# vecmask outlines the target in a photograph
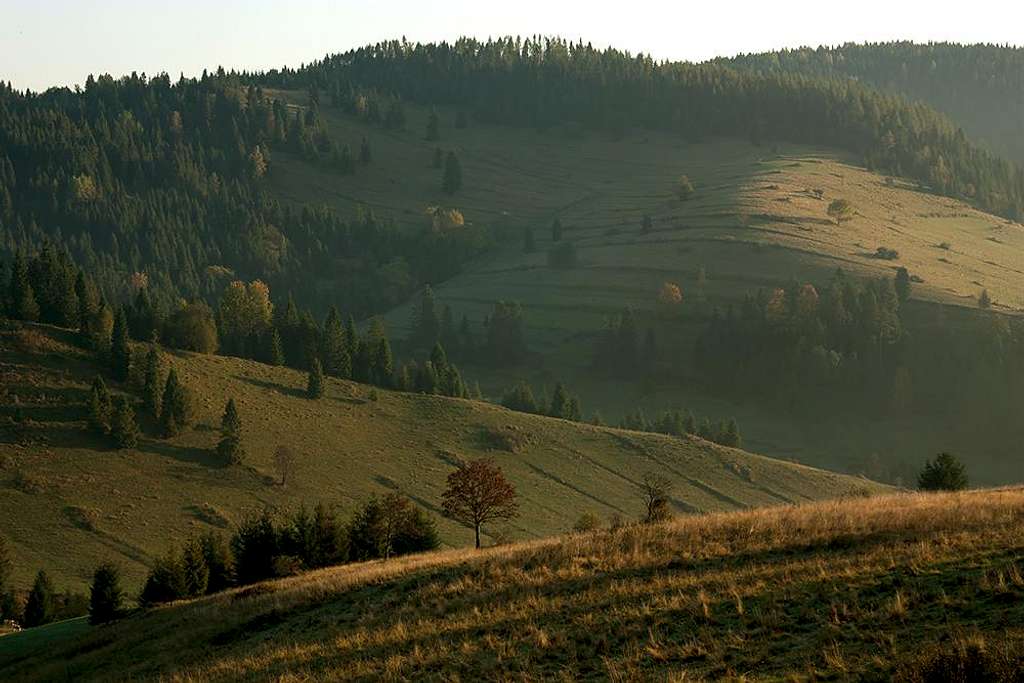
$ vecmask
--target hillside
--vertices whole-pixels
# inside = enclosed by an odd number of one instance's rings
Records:
[[[17,559],[15,582],[25,586],[39,568],[46,568],[61,586],[81,588],[97,563],[110,558],[123,565],[129,585],[138,586],[150,562],[194,531],[227,530],[245,515],[266,506],[287,507],[324,501],[347,514],[373,496],[397,490],[435,516],[443,543],[457,548],[473,541],[470,531],[439,517],[439,500],[446,476],[463,459],[492,455],[518,489],[522,513],[510,526],[486,528],[492,543],[496,533],[512,539],[536,538],[567,531],[583,512],[633,519],[643,511],[638,482],[648,470],[667,476],[676,484],[673,503],[678,511],[705,512],[877,492],[885,488],[863,479],[843,476],[720,447],[695,438],[681,439],[609,429],[516,413],[486,403],[386,391],[331,379],[325,398],[315,402],[304,397],[306,374],[238,359],[181,353],[168,356],[184,382],[199,400],[197,426],[169,441],[144,437],[136,451],[114,451],[84,428],[88,387],[96,371],[94,364],[70,344],[67,333],[33,325],[0,334],[0,404],[5,418],[18,406],[26,419],[22,425],[7,423],[0,437],[3,495],[0,499],[0,520]],[[229,396],[235,399],[242,419],[247,461],[243,468],[224,468],[213,453],[223,408]],[[292,446],[300,457],[297,472],[286,486],[279,485],[271,454],[280,443]]]
[[[807,74],[814,77],[855,79],[889,93],[924,102],[947,115],[963,127],[967,135],[987,148],[1019,164],[1024,162],[1024,57],[1022,48],[996,45],[965,45],[946,43],[915,44],[908,42],[873,44],[849,44],[833,48],[819,47],[740,56],[714,61],[739,68]]]
[[[874,417],[869,431],[858,418],[837,414],[814,420],[714,396],[696,381],[691,352],[712,307],[740,303],[746,295],[796,281],[824,285],[838,267],[856,278],[893,277],[898,267],[906,267],[914,280],[906,317],[915,330],[932,330],[942,317],[965,328],[982,290],[989,292],[994,311],[1017,315],[1022,305],[1018,293],[1024,287],[1023,226],[978,210],[963,201],[938,196],[905,181],[872,174],[848,156],[822,148],[781,144],[760,147],[728,138],[691,144],[657,131],[634,131],[618,142],[597,134],[571,139],[562,134],[478,124],[463,130],[453,128],[454,112],[441,108],[442,146],[458,150],[464,165],[465,188],[452,200],[441,194],[439,172],[428,164],[434,144],[421,140],[428,110],[408,106],[406,130],[372,138],[386,160],[349,180],[337,183],[296,158],[279,157],[269,186],[285,200],[299,203],[316,198],[351,212],[359,196],[409,229],[427,224],[426,205],[457,205],[470,223],[500,226],[507,237],[502,249],[464,268],[464,273],[434,287],[439,300],[478,326],[497,299],[523,303],[528,344],[537,357],[529,366],[500,371],[474,366],[470,372],[494,396],[523,375],[538,388],[563,380],[582,394],[584,406],[614,420],[640,404],[650,413],[681,405],[709,415],[736,415],[756,449],[826,467],[857,469],[872,454],[902,470],[904,480],[934,451],[952,448],[970,458],[981,483],[1017,481],[1020,466],[1003,455],[1016,435],[989,429],[979,440],[978,429],[947,418],[923,415]],[[672,352],[683,377],[636,384],[610,381],[593,373],[594,346],[609,317],[631,305],[657,327],[661,347]],[[557,216],[578,254],[579,266],[569,270],[547,266],[551,221]],[[328,131],[341,145],[373,134],[373,128],[356,119],[327,109],[324,116]],[[665,281],[679,283],[684,299],[677,322],[658,319],[657,292]],[[385,316],[396,339],[406,337],[416,298]],[[839,227],[826,216],[830,201],[841,198],[851,201],[856,215]],[[684,172],[696,186],[695,198],[682,203],[674,195],[674,182]],[[522,230],[533,229],[537,253],[522,253]],[[293,107],[303,107],[304,93],[274,92]],[[896,259],[878,258],[879,247],[896,251]],[[652,230],[642,234],[643,215],[652,217]]]
[[[59,626],[0,639],[0,675],[17,680],[139,678],[223,680],[285,678],[366,680],[435,679],[539,679],[560,676],[589,680],[689,679],[798,680],[844,679],[950,680],[958,666],[973,666],[964,680],[1016,680],[1022,669],[1024,585],[1019,564],[1024,534],[1024,489],[1006,489],[941,495],[903,495],[687,517],[659,526],[633,526],[531,542],[481,551],[449,551],[326,570],[157,609],[110,626],[79,632]]]

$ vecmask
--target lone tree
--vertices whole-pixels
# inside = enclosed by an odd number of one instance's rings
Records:
[[[171,368],[166,381],[161,402],[161,412],[160,419],[161,427],[165,437],[173,437],[185,426],[190,423],[192,415],[191,398],[185,387],[180,383],[175,369]]]
[[[436,110],[432,109],[429,114],[426,126],[426,132],[425,139],[428,141],[436,141],[440,140],[439,123],[439,117]]]
[[[444,176],[443,175],[442,189],[446,194],[453,195],[461,189],[462,185],[462,174],[461,165],[459,160],[453,151],[449,151],[445,161]]]
[[[504,476],[501,469],[489,459],[478,459],[462,465],[448,476],[446,489],[442,496],[442,509],[445,515],[474,529],[476,549],[481,548],[480,533],[481,526],[489,521],[514,519],[518,512],[515,488]]]
[[[978,307],[981,309],[986,310],[990,308],[992,303],[990,296],[986,289],[983,289],[978,299]]]
[[[95,570],[90,590],[89,623],[94,625],[106,623],[116,620],[120,615],[123,597],[123,593],[120,586],[120,572],[116,566],[108,562],[101,565]]]
[[[894,280],[894,288],[901,304],[906,302],[909,298],[911,289],[911,281],[909,273],[905,267],[900,267],[897,271]]]
[[[137,447],[139,430],[134,411],[128,398],[120,397],[117,402],[111,422],[111,436],[119,449],[131,449]]]
[[[951,454],[943,452],[936,456],[935,460],[926,463],[918,478],[918,488],[925,491],[954,491],[966,489],[968,485],[968,479],[964,465],[958,461],[956,457]]]
[[[683,201],[689,200],[694,195],[695,191],[694,186],[687,175],[683,175],[679,177],[676,186],[676,194],[679,199]]]
[[[99,434],[105,435],[109,432],[112,412],[112,400],[106,385],[101,376],[97,375],[91,387],[88,422],[91,428]]]
[[[319,359],[313,359],[308,376],[307,385],[307,397],[311,399],[318,399],[323,396],[324,388],[324,375],[322,366]]]
[[[56,607],[54,591],[51,581],[45,571],[40,570],[36,577],[24,608],[24,626],[33,627],[48,623],[53,620]]]
[[[653,523],[667,520],[671,515],[669,504],[669,497],[672,487],[671,481],[665,477],[648,471],[643,477],[642,485],[645,507],[644,523]]]
[[[274,455],[274,460],[275,466],[280,477],[280,482],[281,486],[285,486],[294,474],[295,469],[297,462],[297,458],[293,449],[286,445],[279,445],[276,449]]]
[[[241,464],[244,459],[244,451],[241,441],[241,420],[235,403],[232,397],[226,404],[221,423],[221,438],[217,447],[217,452],[224,461],[233,465]]]
[[[854,209],[850,202],[845,199],[835,199],[829,205],[827,209],[828,216],[834,220],[836,225],[840,225],[844,222],[851,220],[854,214]]]

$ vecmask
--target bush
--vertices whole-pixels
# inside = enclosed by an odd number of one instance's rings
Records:
[[[138,601],[143,608],[182,599],[187,595],[184,575],[180,562],[170,553],[165,557],[157,560],[156,564],[151,568]]]
[[[895,680],[911,683],[943,683],[953,681],[983,681],[991,683],[999,683],[1024,680],[1024,657],[1001,650],[986,647],[984,642],[976,639],[966,640],[959,639],[952,643],[944,643],[930,648],[918,657],[912,658],[897,671]]]
[[[573,527],[573,531],[579,533],[585,533],[595,531],[601,527],[601,519],[594,513],[589,511],[582,514],[575,523]]]

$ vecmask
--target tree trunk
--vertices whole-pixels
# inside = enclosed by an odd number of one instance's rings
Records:
[[[476,523],[475,528],[475,545],[476,549],[481,549],[480,532],[480,525]]]

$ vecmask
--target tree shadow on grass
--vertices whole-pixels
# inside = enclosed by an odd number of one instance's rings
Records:
[[[264,389],[274,391],[286,396],[301,398],[305,398],[306,394],[305,390],[297,388],[285,386],[277,383],[239,375],[234,375],[233,378],[239,380],[251,385]]]

